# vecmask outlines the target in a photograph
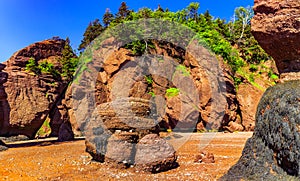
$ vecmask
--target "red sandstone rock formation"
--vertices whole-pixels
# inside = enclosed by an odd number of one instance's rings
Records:
[[[52,63],[55,69],[60,70],[62,65],[59,61],[65,44],[64,40],[58,39],[60,40],[47,40],[33,44],[17,52],[5,63],[6,67],[4,71],[8,73],[8,81],[4,84],[7,95],[8,105],[3,107],[6,109],[10,108],[10,112],[9,123],[7,119],[1,120],[5,126],[0,129],[0,134],[8,136],[13,135],[26,135],[33,138],[38,130],[46,119],[49,118],[51,123],[59,121],[60,125],[53,125],[53,132],[58,132],[60,126],[64,121],[62,116],[51,114],[58,106],[59,100],[63,98],[63,94],[67,88],[68,82],[64,80],[61,76],[57,76],[47,73],[36,74],[30,71],[26,70],[26,65],[31,58],[37,63],[44,62]]]
[[[293,72],[300,72],[300,5],[300,1],[296,0],[255,0],[254,10],[255,14],[251,22],[252,33],[258,41],[261,47],[269,54],[275,59],[279,72],[283,73],[283,77],[286,73],[291,73],[291,78],[295,79],[298,75],[293,75]]]

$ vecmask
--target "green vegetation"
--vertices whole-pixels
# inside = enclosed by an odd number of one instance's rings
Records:
[[[39,70],[40,71],[38,67],[37,63],[33,57],[31,57],[28,61],[27,65],[26,63],[26,67],[25,69],[26,71],[36,73],[34,74],[39,74]]]
[[[50,119],[48,117],[44,122],[43,124],[37,132],[35,136],[35,138],[43,138],[48,137],[51,133]]]
[[[178,88],[170,88],[166,90],[166,97],[171,98],[179,95],[180,91]]]
[[[190,72],[186,69],[188,68],[183,65],[178,65],[176,68],[176,70],[180,72],[183,76],[190,76]]]
[[[43,62],[39,63],[38,68],[42,74],[51,74],[53,77],[58,78],[60,75],[59,71],[55,69],[53,64],[51,63],[45,62],[47,61],[41,61]]]
[[[78,50],[80,51],[84,51],[85,48],[97,37],[102,33],[104,29],[99,20],[100,19],[97,19],[92,22],[90,22],[90,23],[86,29],[84,34],[83,36],[83,40],[81,40],[81,44],[79,46]]]
[[[73,76],[74,73],[78,63],[78,59],[74,53],[74,52],[70,45],[69,38],[66,38],[64,49],[62,51],[62,55],[59,60],[56,60],[61,64],[61,68],[55,67],[53,63],[47,62],[47,60],[39,61],[40,62],[37,61],[32,57],[29,59],[26,65],[25,70],[36,75],[45,74],[49,74],[53,76],[55,78],[63,78],[68,81],[72,80]]]
[[[116,35],[122,35],[122,29],[118,28],[112,29],[118,25],[130,28],[127,32],[134,32],[122,37],[121,41],[125,43],[123,47],[131,50],[134,55],[139,56],[155,48],[154,42],[151,38],[151,33],[149,34],[145,29],[136,26],[134,23],[144,18],[148,18],[149,21],[157,19],[164,21],[168,21],[180,24],[195,32],[195,39],[204,46],[211,50],[221,60],[228,64],[232,71],[232,78],[237,86],[242,82],[240,76],[242,76],[254,84],[257,76],[258,67],[270,58],[258,44],[251,32],[250,21],[253,15],[253,11],[251,7],[239,7],[234,10],[234,15],[231,21],[226,21],[219,18],[214,18],[208,10],[204,14],[199,13],[200,4],[196,2],[191,3],[185,8],[176,12],[172,12],[159,6],[155,11],[148,8],[142,8],[137,11],[130,10],[124,1],[115,15],[108,8],[102,18],[103,25],[96,19],[86,30],[82,43],[79,47],[80,51],[84,50],[95,38],[99,33],[107,33],[103,30],[110,28],[117,32]],[[173,34],[180,39],[186,38],[186,32],[181,30],[176,30],[170,29],[168,33]],[[176,67],[183,75],[187,76],[191,73],[183,66]],[[159,32],[160,25],[153,23],[153,28]],[[139,39],[140,36],[148,33],[149,39]],[[249,68],[250,72],[244,70],[245,66]],[[161,36],[163,39],[164,35],[162,32]],[[99,43],[96,40],[95,44]],[[155,34],[160,33],[151,32]]]
[[[105,28],[106,26],[107,28],[114,19],[114,16],[111,12],[109,8],[107,8],[105,14],[103,16],[103,20],[102,20],[104,24]]]
[[[152,85],[153,83],[153,79],[151,75],[145,75],[144,77],[147,83],[147,84]]]
[[[78,59],[70,45],[70,41],[68,37],[67,36],[64,48],[62,51],[62,56],[60,60],[60,62],[62,65],[62,71],[60,72],[63,78],[64,76],[68,81],[72,80],[73,76],[74,73],[77,67],[78,61]]]
[[[148,92],[148,94],[149,94],[153,97],[155,97],[156,96],[154,92],[152,91]]]
[[[256,72],[258,70],[258,66],[253,64],[250,64],[250,66],[249,70],[252,72]]]
[[[44,74],[50,74],[54,76],[54,77],[58,77],[59,76],[59,72],[55,69],[52,63],[48,63],[47,61],[43,61],[39,63],[36,62],[34,58],[30,58],[28,61],[28,62],[25,69],[26,71],[34,73],[35,75]]]
[[[135,56],[139,56],[145,53],[146,50],[148,50],[148,48],[152,48],[153,50],[155,48],[152,42],[151,41],[147,41],[137,40],[138,41],[134,41],[129,43],[122,47],[124,47],[124,48],[132,50],[132,52]]]

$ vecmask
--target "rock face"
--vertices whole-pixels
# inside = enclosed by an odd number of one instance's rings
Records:
[[[244,131],[245,127],[246,127],[243,123],[241,112],[240,107],[241,109],[241,105],[238,99],[236,89],[233,81],[231,77],[232,77],[230,70],[224,65],[222,65],[223,73],[225,84],[223,85],[225,90],[226,90],[224,96],[226,97],[225,110],[224,116],[222,120],[221,128],[219,129],[224,130],[226,130],[231,132],[238,131]]]
[[[135,57],[132,52],[123,48],[116,49],[104,47],[94,52],[94,56],[86,59],[104,60],[101,66],[94,76],[90,71],[85,71],[82,80],[78,85],[74,85],[73,96],[75,104],[73,104],[77,120],[84,120],[79,123],[81,129],[89,131],[85,135],[90,138],[86,141],[87,150],[95,160],[113,163],[113,160],[117,160],[116,163],[125,166],[133,160],[129,153],[133,152],[129,145],[124,144],[126,141],[130,143],[137,144],[142,137],[150,133],[156,133],[160,130],[165,130],[169,129],[183,131],[206,131],[210,129],[236,131],[252,130],[254,125],[254,119],[242,122],[241,110],[232,76],[229,69],[225,65],[221,65],[221,71],[214,75],[218,81],[223,82],[218,92],[214,92],[207,72],[197,61],[193,56],[172,44],[158,42],[154,42],[155,49],[151,49],[150,53],[141,59],[140,57]],[[144,119],[140,122],[136,118],[126,115],[120,119],[120,116],[115,111],[126,113],[126,111],[132,109],[125,106],[127,105],[120,102],[119,98],[129,98],[134,100],[138,100],[136,105],[143,106],[138,109],[134,108],[138,115],[142,117],[148,115],[147,111],[152,112],[141,100],[148,100],[156,104],[156,118]],[[109,142],[119,145],[123,148],[128,150],[125,157],[119,158],[114,157],[119,150],[114,150],[114,147],[107,147],[102,145],[109,145]],[[136,127],[142,127],[138,123],[145,123],[150,124],[154,119],[158,126],[149,126],[145,129],[136,129]],[[91,78],[95,78],[95,86],[87,89],[85,86],[90,84]],[[206,50],[198,52],[200,56],[211,56]],[[84,121],[89,119],[92,112],[95,123]],[[138,133],[131,136],[135,141],[129,139],[127,132]],[[81,102],[82,111],[76,108]],[[87,67],[91,70],[94,67],[87,63]],[[249,106],[245,106],[243,111],[247,112]],[[108,43],[113,45],[113,40],[110,39]],[[110,161],[107,156],[115,158]],[[110,140],[110,136],[115,134],[119,134],[114,136]],[[96,144],[98,139],[102,144]],[[89,92],[95,92],[95,95],[90,94]],[[102,53],[106,51],[110,52],[108,54]],[[223,101],[218,97],[224,97]],[[94,132],[97,127],[96,135]],[[100,127],[106,128],[106,131]],[[98,110],[94,110],[96,106]]]
[[[191,49],[189,53],[182,49],[168,43],[154,42],[155,48],[151,49],[149,53],[143,57],[134,56],[131,51],[121,48],[114,49],[113,39],[109,39],[104,47],[96,49],[92,56],[83,54],[83,60],[88,62],[85,67],[91,71],[82,71],[77,84],[73,84],[73,92],[75,116],[79,121],[80,128],[84,131],[86,138],[86,151],[91,154],[94,160],[107,163],[115,167],[124,168],[135,165],[137,169],[149,172],[159,172],[173,168],[176,164],[176,157],[174,149],[156,134],[161,130],[195,131],[196,127],[205,130],[213,129],[218,130],[227,129],[226,126],[230,126],[230,131],[243,131],[246,126],[242,125],[242,118],[234,84],[229,71],[223,64],[219,72],[207,72],[204,66],[213,67],[219,67],[219,61],[208,61],[214,57],[204,48],[196,52]],[[197,57],[204,57],[207,64],[201,65],[191,54]],[[210,73],[216,78],[216,84],[221,83],[216,91]],[[213,162],[212,154],[203,160]]]
[[[59,116],[51,115],[52,117],[48,114],[58,107],[57,103],[58,103],[67,87],[68,83],[67,81],[63,80],[61,76],[57,76],[53,74],[40,72],[39,75],[26,69],[26,65],[31,58],[37,66],[41,63],[53,63],[54,69],[61,70],[62,65],[60,64],[59,59],[62,55],[62,51],[65,44],[64,40],[59,39],[57,40],[47,40],[33,44],[17,52],[5,63],[7,67],[3,70],[8,73],[8,81],[4,84],[7,95],[8,105],[4,106],[6,110],[10,109],[9,123],[7,119],[1,120],[1,124],[6,126],[0,127],[0,134],[5,136],[18,135],[25,135],[33,138],[38,129],[39,129],[48,116],[51,121],[56,118],[61,119]],[[56,127],[53,127],[53,131],[55,131]],[[0,74],[4,75],[5,73]]]
[[[293,180],[299,179],[300,173],[300,156],[299,152],[300,146],[300,133],[299,135],[300,125],[299,119],[300,107],[299,101],[300,93],[300,81],[290,81],[285,83],[277,85],[268,89],[264,94],[258,106],[256,117],[256,125],[253,137],[248,140],[244,149],[242,156],[236,165],[231,168],[223,178],[223,180]]]
[[[281,73],[300,72],[300,62],[299,64],[300,56],[300,1],[296,0],[290,0],[286,1],[278,0],[255,0],[254,9],[255,15],[252,20],[251,24],[252,32],[262,48],[275,59],[279,72]],[[298,76],[291,74],[295,78]],[[284,76],[285,74],[281,75]]]
[[[6,66],[4,64],[0,64],[0,121],[1,119],[0,125],[0,129],[7,129],[9,125],[10,108],[9,104],[7,100],[7,94],[5,90],[4,83],[7,82],[8,77],[8,73],[4,72],[3,71]]]
[[[184,50],[169,43],[154,42],[155,49],[152,49],[146,59],[141,60],[133,55],[130,51],[122,48],[116,50],[108,56],[103,64],[103,68],[99,73],[96,86],[96,103],[99,104],[112,101],[116,97],[133,97],[145,99],[152,99],[156,102],[161,118],[159,121],[161,130],[171,129],[195,131],[197,127],[201,132],[210,129],[220,130],[227,129],[229,122],[234,122],[242,127],[239,131],[244,130],[246,126],[242,124],[240,113],[239,103],[237,99],[234,83],[230,75],[230,71],[222,65],[220,66],[222,70],[213,76],[220,78],[219,82],[223,82],[221,86],[222,91],[217,93],[213,90],[211,81],[209,75],[203,67],[198,63],[196,59]],[[196,52],[201,56],[212,57],[207,51]],[[192,106],[197,104],[197,110]],[[183,91],[190,97],[184,96]]]
[[[263,94],[263,92],[264,91],[260,90],[249,83],[242,83],[241,85],[240,83],[237,93],[237,99],[239,103],[240,107],[241,114],[242,118],[241,120],[243,125],[245,129],[243,130],[248,131],[253,131],[255,126],[255,116],[257,107],[261,98]]]

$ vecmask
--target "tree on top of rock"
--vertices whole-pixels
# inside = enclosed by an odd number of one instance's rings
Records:
[[[100,19],[97,19],[92,22],[90,22],[88,27],[86,29],[83,36],[84,36],[83,40],[81,40],[81,44],[80,44],[78,49],[79,51],[83,51],[92,41],[102,33],[104,29],[99,20]]]
[[[206,10],[204,14],[203,15],[207,23],[210,25],[212,24],[213,18],[209,11],[210,10]]]
[[[129,8],[125,2],[122,2],[120,7],[119,8],[117,15],[116,13],[116,17],[117,21],[119,19],[124,19],[133,11],[129,10]]]
[[[190,18],[196,20],[197,20],[198,14],[198,10],[200,6],[200,4],[198,3],[193,2],[191,3],[190,3],[188,7],[187,6],[189,17]]]
[[[107,8],[105,14],[103,16],[103,20],[102,20],[105,27],[106,29],[114,19],[114,16],[111,12],[109,8]]]
[[[155,10],[157,11],[164,12],[163,8],[159,5],[161,4],[159,4],[157,9]]]
[[[70,45],[70,41],[68,37],[67,36],[64,47],[62,51],[62,56],[60,60],[60,61],[62,65],[62,73],[63,77],[65,77],[68,81],[72,79],[73,78],[73,74],[75,71],[76,65],[77,67],[78,60],[71,46]]]

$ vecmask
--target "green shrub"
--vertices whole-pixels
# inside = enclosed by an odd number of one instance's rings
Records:
[[[241,78],[237,77],[233,77],[234,81],[234,85],[237,86],[242,83],[242,82]]]
[[[251,83],[255,82],[254,74],[252,72],[249,76],[249,80]]]
[[[34,74],[39,74],[40,72],[40,71],[36,62],[34,58],[31,57],[28,61],[26,65],[26,66],[25,70],[31,72],[36,73]]]
[[[278,75],[277,75],[272,71],[270,70],[268,73],[268,77],[273,80],[274,80],[274,81],[279,79]]]
[[[152,85],[153,83],[153,79],[151,75],[145,75],[144,77],[147,83],[147,84]]]
[[[183,65],[178,65],[176,68],[176,70],[180,72],[183,76],[190,76],[190,72],[186,69],[188,68]]]
[[[171,97],[175,97],[175,96],[179,95],[180,91],[178,88],[170,88],[166,90],[166,97],[171,98]]]
[[[250,65],[249,71],[254,72],[256,72],[258,69],[257,65],[251,64]]]
[[[31,57],[28,61],[28,63],[26,65],[26,71],[32,72],[37,75],[44,74],[51,74],[53,77],[58,78],[60,75],[59,71],[55,69],[54,65],[51,63],[46,62],[48,61],[39,62],[41,63],[36,63],[36,61],[32,58]]]
[[[151,42],[153,41],[136,40],[138,41],[134,41],[125,45],[124,48],[131,50],[132,50],[132,53],[137,56],[144,54],[147,49],[148,48],[155,49],[155,47],[153,43]]]
[[[53,68],[53,64],[51,63],[46,62],[48,61],[44,61],[40,63],[39,63],[38,67],[41,71],[41,73],[50,73],[50,72]]]
[[[51,74],[53,77],[58,78],[60,76],[60,72],[59,74],[58,69],[57,71],[52,63],[48,63],[47,61],[42,61],[44,62],[40,62],[38,66],[38,70],[39,69],[41,73],[46,74]]]
[[[152,91],[147,94],[149,94],[153,97],[155,97],[155,93]]]
[[[35,138],[43,138],[48,137],[51,133],[52,129],[51,131],[50,120],[48,117],[44,122],[43,124],[37,132],[35,136]]]
[[[269,77],[274,80],[278,80],[280,78],[275,74],[273,74]]]

